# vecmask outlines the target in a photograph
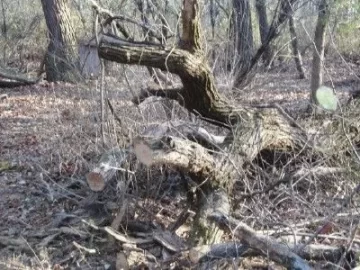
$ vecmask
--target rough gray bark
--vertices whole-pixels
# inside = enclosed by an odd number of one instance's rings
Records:
[[[45,63],[46,77],[48,81],[73,81],[79,78],[78,75],[78,58],[76,50],[77,44],[74,30],[72,25],[68,0],[41,0],[49,35],[49,43]]]
[[[234,9],[232,18],[233,22],[235,47],[238,58],[238,62],[236,66],[236,72],[241,72],[248,69],[250,67],[253,54],[253,34],[251,20],[251,15],[250,4],[249,0],[233,0],[233,7]]]
[[[289,18],[289,29],[291,37],[291,39],[292,51],[295,63],[299,76],[300,79],[304,79],[305,77],[305,71],[303,65],[302,58],[299,49],[298,40],[296,32],[294,19],[293,15],[290,15]]]
[[[314,42],[314,50],[312,63],[311,84],[310,86],[311,90],[311,100],[313,104],[317,104],[316,97],[316,90],[321,86],[323,79],[323,73],[322,75],[324,57],[325,41],[325,37],[326,33],[325,32],[329,19],[329,5],[328,0],[320,0],[318,11],[318,17],[315,31]]]
[[[262,45],[266,44],[267,38],[269,31],[269,27],[266,9],[266,0],[256,0],[255,2],[255,6],[257,14],[259,25],[259,30],[260,34],[261,42]],[[272,55],[271,46],[266,46],[263,56],[263,60],[266,66],[270,63]]]

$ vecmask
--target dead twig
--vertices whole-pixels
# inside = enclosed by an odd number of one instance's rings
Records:
[[[87,253],[91,254],[95,254],[98,252],[96,251],[98,250],[94,249],[87,248],[81,245],[74,241],[71,243],[80,251],[85,251]]]

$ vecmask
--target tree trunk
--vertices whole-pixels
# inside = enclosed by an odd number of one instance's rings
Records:
[[[299,49],[298,40],[295,28],[295,24],[294,20],[293,15],[290,15],[289,18],[289,29],[291,37],[291,39],[292,51],[295,63],[299,76],[300,79],[304,79],[305,77],[305,73],[304,69],[301,55]]]
[[[79,78],[78,67],[78,58],[76,50],[77,46],[76,45],[77,43],[73,27],[71,22],[71,18],[68,0],[41,0],[49,35],[49,43],[45,63],[46,76],[48,81],[73,81]]]
[[[260,47],[252,58],[249,66],[247,69],[243,69],[241,72],[237,72],[234,82],[233,88],[242,88],[248,84],[252,79],[255,75],[256,67],[258,62],[266,51],[270,45],[272,41],[278,37],[280,33],[280,26],[284,24],[287,20],[289,16],[292,12],[292,6],[299,0],[279,0],[279,9],[271,24],[271,26],[268,32],[267,38],[265,43],[260,46]]]
[[[259,25],[259,29],[261,41],[261,44],[265,46],[267,39],[269,31],[269,27],[266,9],[266,0],[256,0],[255,5],[258,18]],[[266,66],[270,63],[272,56],[271,48],[270,46],[266,46],[263,56],[263,60]]]
[[[212,40],[214,43],[215,39],[215,26],[217,19],[218,13],[218,9],[214,0],[210,0],[210,5],[209,10],[211,29],[211,34]],[[215,50],[216,49],[212,48],[212,62],[215,63],[216,59],[216,55]]]
[[[253,34],[251,20],[251,15],[250,4],[249,0],[233,0],[233,6],[234,10],[232,20],[233,20],[235,48],[238,56],[236,68],[236,72],[242,72],[250,67],[253,54]]]
[[[328,23],[329,17],[329,8],[327,0],[321,0],[318,9],[318,17],[315,31],[314,44],[314,50],[312,63],[311,84],[311,100],[313,104],[317,104],[316,97],[316,93],[317,89],[321,86],[323,79],[323,73],[322,75],[324,56],[326,27]]]

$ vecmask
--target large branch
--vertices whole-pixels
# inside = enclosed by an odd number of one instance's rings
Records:
[[[220,213],[216,213],[207,217],[211,220],[215,222],[221,227],[225,230],[227,230],[232,234],[238,238],[250,247],[256,250],[260,251],[274,261],[280,263],[284,265],[289,269],[300,270],[307,270],[312,268],[302,258],[290,250],[290,248],[283,244],[279,243],[274,239],[267,236],[259,235],[251,228],[245,224],[241,222],[239,222]]]
[[[30,79],[21,74],[15,74],[11,72],[3,70],[0,69],[0,77],[7,79],[5,80],[0,80],[0,88],[6,88],[4,87],[11,88],[21,86],[32,85],[38,83],[41,79],[41,77],[33,79]]]
[[[231,124],[237,123],[237,130],[243,132],[242,127],[246,127],[246,131],[252,131],[257,132],[261,130],[261,134],[268,138],[287,139],[286,145],[292,145],[288,143],[291,136],[290,130],[291,128],[286,119],[280,115],[276,109],[266,108],[262,109],[242,108],[232,106],[229,101],[222,97],[218,92],[214,83],[213,77],[207,65],[203,62],[202,58],[192,54],[185,50],[174,48],[165,48],[161,46],[152,46],[142,43],[136,43],[114,38],[108,36],[104,36],[100,44],[99,51],[100,56],[105,59],[121,63],[148,66],[168,71],[179,75],[184,86],[182,90],[177,89],[178,93],[174,92],[151,91],[156,95],[169,95],[170,98],[175,98],[179,101],[181,95],[180,104],[192,112],[205,118],[214,120],[220,123]],[[147,93],[140,93],[141,100]],[[265,139],[264,144],[270,141]],[[259,136],[260,140],[265,137]],[[264,125],[260,124],[262,121]]]
[[[182,97],[184,98],[183,106],[189,110],[209,119],[213,119],[222,123],[236,122],[239,116],[234,113],[245,111],[236,108],[228,103],[218,92],[214,84],[214,80],[209,68],[202,58],[185,50],[174,48],[165,48],[160,45],[149,45],[145,43],[139,43],[131,42],[107,36],[104,36],[100,43],[99,50],[99,54],[103,59],[125,64],[141,65],[156,68],[176,74],[181,78],[183,85]]]
[[[252,256],[257,256],[261,254],[258,250],[252,249],[247,245],[240,242],[235,242],[230,242],[222,243],[218,244],[199,246],[191,249],[188,254],[192,263],[198,263],[215,260],[219,260],[221,258],[234,258]],[[329,262],[337,263],[342,257],[345,251],[343,247],[336,247],[327,245],[319,244],[315,244],[313,245],[309,245],[304,248],[299,255],[303,258],[307,260],[314,260],[321,261],[325,260]],[[298,246],[293,244],[286,243],[290,250],[296,250]],[[356,255],[359,255],[359,252],[356,252]],[[354,253],[352,250],[349,254]]]

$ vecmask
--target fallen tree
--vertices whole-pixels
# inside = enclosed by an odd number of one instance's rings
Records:
[[[37,78],[33,79],[28,78],[21,74],[15,74],[11,72],[4,70],[0,69],[0,88],[12,88],[22,86],[37,84],[41,79],[41,75]]]
[[[216,155],[198,143],[168,135],[153,137],[139,137],[135,139],[132,146],[139,161],[149,166],[167,165],[187,173],[195,184],[196,200],[192,206],[196,213],[192,234],[194,245],[203,245],[219,242],[223,234],[221,219],[211,218],[214,213],[220,213],[221,218],[230,216],[230,200],[229,195],[233,187],[235,180],[243,177],[240,168],[245,164],[252,161],[263,151],[302,153],[311,151],[319,155],[332,152],[332,145],[327,143],[351,126],[339,124],[329,140],[329,135],[319,134],[317,130],[313,131],[298,125],[280,106],[248,107],[243,107],[233,104],[218,92],[213,76],[207,63],[201,42],[201,32],[199,21],[198,4],[196,0],[184,0],[182,14],[182,36],[178,46],[172,47],[166,47],[161,44],[131,41],[108,35],[102,35],[98,49],[100,57],[107,60],[125,64],[138,65],[159,69],[178,75],[183,83],[181,87],[165,89],[152,88],[142,92],[134,101],[138,104],[151,96],[158,96],[174,100],[191,112],[197,114],[202,119],[230,130],[225,139],[214,144],[226,154]],[[268,255],[274,260],[294,269],[310,269],[306,262],[293,253],[286,247],[275,242],[274,247]],[[358,137],[357,121],[351,123],[356,129],[349,129],[351,140]],[[254,247],[264,239],[253,238],[259,242],[250,242],[245,240],[250,247]],[[257,247],[266,255],[268,250],[265,244]],[[325,128],[333,128],[335,125],[330,124]]]

